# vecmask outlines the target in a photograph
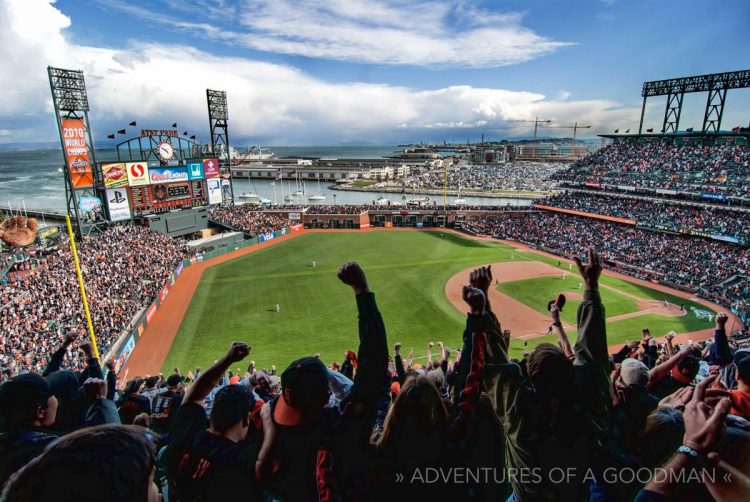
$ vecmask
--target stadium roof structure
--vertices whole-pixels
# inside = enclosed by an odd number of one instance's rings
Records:
[[[719,132],[726,98],[726,94],[729,89],[750,88],[750,69],[741,71],[727,72],[686,77],[644,82],[642,91],[643,103],[639,129],[639,134],[642,133],[646,102],[649,97],[667,95],[667,101],[662,129],[662,133],[674,133],[678,131],[684,93],[708,92],[708,96],[701,133]]]

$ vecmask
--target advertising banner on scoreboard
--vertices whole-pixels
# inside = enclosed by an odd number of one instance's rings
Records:
[[[180,181],[189,181],[188,171],[186,167],[169,167],[167,168],[151,168],[149,172],[149,179],[151,184],[164,183],[168,183]]]
[[[102,164],[102,174],[105,185],[108,188],[113,188],[127,186],[128,182],[128,176],[125,164],[123,163],[110,163],[108,164]]]
[[[93,186],[94,182],[92,167],[90,162],[86,140],[86,133],[83,119],[78,119],[67,118],[61,120],[62,134],[66,158],[72,183],[75,188],[84,188]]]
[[[208,179],[207,182],[208,192],[208,196],[209,204],[218,204],[222,202],[221,178],[215,178],[213,179]]]
[[[123,187],[124,188],[111,188],[106,190],[107,204],[109,209],[110,221],[121,221],[130,219],[131,215],[130,206],[127,194],[127,189]]]
[[[190,181],[191,180],[200,180],[204,178],[204,167],[203,162],[190,162],[187,166]]]
[[[149,185],[149,170],[147,162],[143,161],[144,162],[138,162],[126,163],[126,168],[128,180],[128,184],[130,187]]]
[[[206,179],[216,178],[219,177],[220,173],[219,163],[218,159],[213,158],[211,159],[203,159],[204,171],[204,175]]]

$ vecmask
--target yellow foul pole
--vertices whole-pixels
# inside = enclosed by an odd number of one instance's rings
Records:
[[[69,215],[66,215],[66,221],[70,242],[71,250],[74,261],[77,277],[87,322],[90,340],[91,344],[93,348],[95,357],[99,360],[99,354],[90,313],[82,274],[78,257],[77,249]]]

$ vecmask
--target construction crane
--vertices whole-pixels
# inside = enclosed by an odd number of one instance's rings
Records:
[[[505,122],[528,123],[534,123],[534,140],[536,140],[537,136],[538,125],[540,124],[551,123],[551,120],[540,120],[537,115],[534,120],[506,120]]]
[[[573,145],[577,144],[576,143],[576,138],[578,128],[579,129],[586,129],[591,128],[591,125],[579,125],[578,122],[575,122],[574,125],[568,126],[545,126],[543,127],[550,128],[555,128],[572,129],[574,130],[573,141]]]

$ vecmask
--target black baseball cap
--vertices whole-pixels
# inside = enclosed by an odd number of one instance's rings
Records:
[[[750,383],[750,350],[738,350],[734,355],[734,363],[737,368],[740,378],[746,383]]]
[[[274,412],[274,418],[277,423],[288,426],[297,426],[308,422],[309,412],[320,405],[320,396],[328,391],[328,371],[325,365],[316,357],[305,357],[292,362],[284,371],[281,376],[282,393],[277,401]],[[291,402],[287,401],[287,394],[292,394]]]
[[[50,384],[41,375],[34,373],[25,373],[17,376],[4,383],[0,388],[0,412],[6,420],[7,425],[17,425],[18,420],[23,418],[27,413],[29,409],[45,405],[49,399],[53,394]]]

